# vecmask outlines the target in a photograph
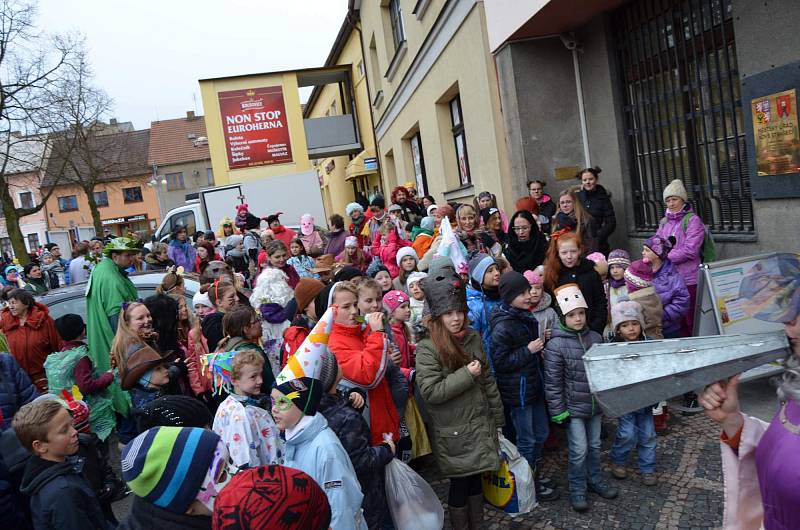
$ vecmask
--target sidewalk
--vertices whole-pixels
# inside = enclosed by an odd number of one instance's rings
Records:
[[[489,530],[540,529],[553,530],[591,529],[660,530],[707,529],[721,527],[723,505],[721,468],[717,426],[702,413],[691,417],[673,416],[670,421],[668,434],[658,437],[658,485],[651,487],[642,486],[635,464],[635,451],[631,456],[628,468],[629,478],[621,482],[610,476],[608,454],[615,430],[615,420],[604,421],[609,436],[603,440],[602,462],[606,478],[621,489],[618,499],[608,501],[590,493],[590,512],[579,514],[571,510],[566,483],[566,469],[567,459],[566,442],[559,451],[545,453],[544,474],[558,481],[561,496],[557,501],[540,504],[532,513],[513,519],[486,504],[484,529]],[[446,508],[448,484],[447,480],[434,480],[432,484]],[[447,520],[444,528],[450,528]]]

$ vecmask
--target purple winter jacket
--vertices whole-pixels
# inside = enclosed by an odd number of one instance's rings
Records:
[[[667,258],[655,274],[652,282],[656,292],[661,301],[663,307],[662,328],[665,334],[677,330],[681,326],[681,321],[688,311],[690,303],[690,295],[683,278],[671,261]]]
[[[704,239],[704,225],[699,216],[695,214],[689,221],[685,233],[682,227],[683,217],[688,213],[693,211],[691,206],[687,203],[679,213],[665,212],[665,218],[655,234],[665,239],[674,236],[676,240],[674,248],[669,252],[668,257],[682,277],[687,286],[697,285],[698,272],[701,261],[701,250]]]

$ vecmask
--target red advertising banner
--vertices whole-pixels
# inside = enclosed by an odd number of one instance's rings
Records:
[[[288,163],[293,161],[282,87],[276,86],[221,92],[218,95],[224,136],[228,159],[229,168],[234,169],[273,164]]]

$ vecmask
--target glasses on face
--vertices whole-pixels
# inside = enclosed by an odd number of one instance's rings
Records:
[[[527,225],[523,226],[514,226],[513,229],[516,232],[525,232],[530,230],[531,229],[531,225]]]
[[[273,408],[281,412],[285,412],[291,409],[294,404],[291,399],[290,399],[285,396],[281,396],[277,398],[271,396],[271,403]]]

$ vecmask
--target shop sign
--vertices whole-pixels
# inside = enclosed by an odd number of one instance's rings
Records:
[[[281,86],[274,86],[222,92],[218,93],[224,139],[227,152],[229,169],[235,169],[274,164],[288,163],[293,162],[287,119]]]
[[[364,166],[364,170],[367,171],[375,171],[378,169],[378,165],[377,158],[375,157],[367,157],[369,158],[364,158],[363,164]]]
[[[147,220],[147,214],[136,214],[138,215],[101,220],[101,225],[105,226],[129,223]]]
[[[792,89],[756,98],[751,101],[756,154],[757,173],[761,176],[786,174],[800,172],[800,154],[799,143],[796,89]]]

